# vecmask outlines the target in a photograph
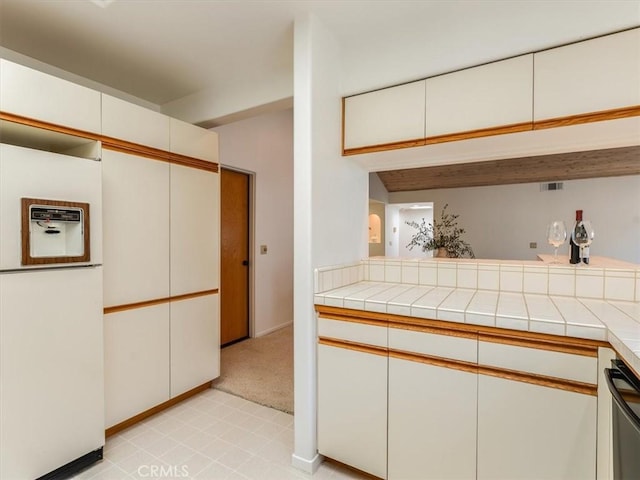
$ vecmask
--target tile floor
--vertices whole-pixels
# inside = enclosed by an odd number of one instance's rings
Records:
[[[362,479],[367,477],[325,461],[312,477],[290,466],[293,447],[293,416],[243,399],[212,388],[107,439],[103,461],[77,475],[74,479],[85,480],[156,479],[160,478],[218,480],[226,479],[243,480],[295,480]]]

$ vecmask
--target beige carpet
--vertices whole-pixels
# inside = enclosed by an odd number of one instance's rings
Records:
[[[289,413],[293,413],[293,326],[288,326],[265,336],[249,339],[221,349],[221,375],[213,384],[214,388],[236,395],[251,401]]]

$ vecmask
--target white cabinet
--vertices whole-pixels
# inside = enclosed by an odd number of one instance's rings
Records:
[[[218,134],[199,127],[176,119],[171,118],[170,133],[170,151],[174,153],[212,162],[218,162]]]
[[[426,80],[426,138],[495,127],[501,127],[532,122],[533,64],[533,53],[435,77]]]
[[[476,472],[477,375],[478,374],[390,357],[389,362],[388,478],[392,480],[455,479],[474,479]]]
[[[345,98],[344,103],[344,150],[362,147],[400,142],[408,142],[425,139],[425,114],[424,110],[425,96],[425,80]]]
[[[168,163],[134,156],[104,149],[103,153],[104,245],[104,301],[106,307],[169,297],[169,280],[170,200],[169,179],[170,167]]]
[[[388,360],[386,348],[387,340],[387,327],[358,322],[345,321],[320,317],[318,321],[318,451],[322,454],[381,478],[386,478],[387,468],[387,370]]]
[[[105,315],[104,324],[105,358],[105,378],[106,426],[110,427],[168,400],[170,395],[170,304],[162,304],[149,307],[134,309]]]
[[[170,151],[170,117],[102,93],[102,135],[116,139],[123,140],[167,151]]]
[[[598,361],[596,357],[489,342],[480,341],[478,358],[481,369],[478,382],[478,479],[517,479],[564,478],[587,479],[596,477],[596,451],[597,401],[596,390]],[[506,369],[492,374],[483,373],[482,367]],[[582,386],[587,386],[586,391],[580,391]]]
[[[219,295],[209,295],[171,302],[171,333],[170,337],[171,353],[171,398],[218,377],[220,373],[219,333]]]
[[[101,133],[101,115],[100,110],[101,102],[100,93],[96,91],[0,58],[0,111],[83,131],[95,133]]]
[[[406,329],[389,328],[388,431],[388,476],[389,480],[475,478],[476,467],[477,411],[477,374],[473,367],[477,359],[477,338],[473,335],[464,336],[442,335]],[[462,361],[468,366],[461,368]]]
[[[535,53],[534,58],[535,67],[534,72],[534,121],[542,120],[632,106],[640,106],[640,27],[636,29]]]
[[[586,480],[595,478],[596,466],[596,418],[597,398],[593,396],[506,379],[480,375],[478,385],[478,455],[477,478],[490,480],[501,479],[556,479],[565,478]]]
[[[220,221],[219,174],[194,168],[171,164],[171,240],[170,254],[171,264],[171,296],[208,290],[219,287],[219,227]]]
[[[320,344],[318,348],[318,451],[322,454],[381,478],[386,478],[387,462],[387,356]]]

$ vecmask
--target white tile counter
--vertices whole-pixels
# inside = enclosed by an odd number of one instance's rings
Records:
[[[619,355],[640,374],[640,269],[610,269],[598,267],[577,267],[538,265],[533,262],[500,262],[436,260],[367,259],[355,264],[317,269],[315,304],[384,313],[590,339],[609,342]]]

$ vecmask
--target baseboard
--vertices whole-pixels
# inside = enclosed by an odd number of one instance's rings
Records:
[[[203,384],[177,396],[123,421],[110,427],[105,430],[105,437],[109,437],[141,421],[175,405],[187,399],[212,387],[213,379]]]
[[[312,459],[308,459],[300,457],[292,453],[292,466],[302,471],[311,475],[315,473],[322,462],[323,462],[324,458],[321,454],[316,454]]]
[[[255,338],[261,337],[269,334],[287,327],[293,324],[293,322],[289,321],[291,322],[286,322],[278,325],[274,327],[268,329],[255,334]]]

